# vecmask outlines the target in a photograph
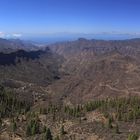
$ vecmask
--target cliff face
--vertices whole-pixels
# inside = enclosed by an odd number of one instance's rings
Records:
[[[8,53],[0,53],[0,74],[1,80],[4,79],[12,79],[26,82],[39,84],[40,85],[47,85],[51,83],[54,80],[60,77],[59,76],[58,68],[60,64],[59,64],[61,60],[61,57],[60,57],[54,53],[54,54],[51,52],[49,48],[47,48],[44,50],[31,51],[19,50],[14,52]]]
[[[39,59],[40,55],[46,53],[40,50],[38,51],[32,51],[28,52],[23,50],[17,50],[19,51],[8,53],[9,54],[1,53],[0,54],[0,65],[17,65],[15,64],[20,63],[21,59],[26,59],[26,61],[32,60]]]

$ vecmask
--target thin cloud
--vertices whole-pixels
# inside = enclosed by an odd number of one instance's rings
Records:
[[[22,35],[23,34],[19,34],[15,33],[11,35],[14,37],[21,37]]]
[[[6,35],[2,32],[0,32],[0,37],[4,37]]]

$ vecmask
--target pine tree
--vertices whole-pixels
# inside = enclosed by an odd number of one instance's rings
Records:
[[[2,125],[2,119],[0,117],[0,129]]]
[[[35,123],[35,131],[37,135],[39,132],[39,126],[40,128],[39,123],[37,120]]]
[[[43,128],[43,132],[44,134],[47,130],[46,126],[44,126]]]
[[[54,140],[60,140],[59,136],[56,136]]]
[[[132,133],[128,135],[128,140],[138,140],[138,135],[136,133]]]
[[[15,132],[17,128],[17,126],[16,122],[13,122],[12,127],[12,131]]]
[[[36,125],[34,123],[33,126],[31,128],[31,134],[34,135],[36,134]]]
[[[107,127],[110,128],[112,128],[112,120],[113,119],[109,118],[107,123]]]
[[[31,131],[31,126],[29,125],[27,125],[26,134],[27,136],[31,136],[32,132]]]
[[[119,134],[120,132],[119,133],[119,128],[118,124],[116,124],[115,131],[115,133]]]
[[[49,128],[48,128],[45,134],[45,139],[43,140],[53,140],[53,137]]]
[[[64,135],[66,133],[64,129],[64,125],[62,125],[61,130],[61,135]]]

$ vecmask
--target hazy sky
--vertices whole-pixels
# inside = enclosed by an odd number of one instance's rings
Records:
[[[87,33],[85,34],[94,33],[110,33],[114,34],[118,33],[139,34],[140,32],[140,0],[0,0],[0,36],[7,34],[12,34],[15,36],[19,36],[22,34],[38,34],[71,33]]]

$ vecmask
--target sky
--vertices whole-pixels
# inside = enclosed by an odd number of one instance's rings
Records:
[[[29,37],[33,36],[36,37],[40,36],[41,38],[46,36],[52,38],[50,37],[79,36],[81,35],[86,36],[90,36],[94,35],[103,36],[115,35],[120,36],[122,35],[134,37],[140,37],[140,0],[0,0],[0,37],[15,37],[19,38],[24,36]]]

